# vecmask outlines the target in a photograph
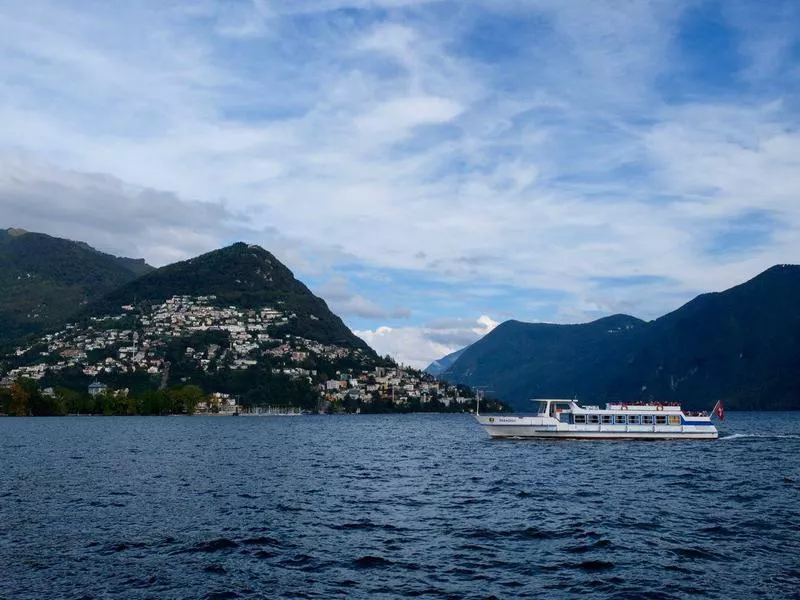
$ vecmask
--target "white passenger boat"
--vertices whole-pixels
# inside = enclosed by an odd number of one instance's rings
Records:
[[[610,403],[603,410],[598,406],[579,406],[576,400],[554,399],[535,400],[538,404],[538,413],[534,415],[481,415],[477,409],[475,417],[492,438],[622,439],[717,439],[718,432],[707,412],[684,412],[678,403]],[[719,401],[712,412],[722,418],[725,413]]]

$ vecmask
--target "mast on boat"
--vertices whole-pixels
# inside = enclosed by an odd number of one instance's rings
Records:
[[[479,416],[480,403],[481,399],[485,397],[485,391],[494,391],[487,388],[491,386],[483,385],[481,386],[475,386],[476,394],[476,416]]]

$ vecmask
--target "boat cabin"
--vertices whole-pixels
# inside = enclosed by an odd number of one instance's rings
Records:
[[[547,416],[555,418],[562,422],[568,423],[571,422],[570,415],[578,407],[576,402],[572,400],[558,399],[535,399],[538,405],[537,416]]]
[[[537,406],[537,416],[554,418],[562,423],[581,425],[680,425],[688,423],[682,413],[680,405],[676,403],[655,403],[651,402],[635,403],[610,403],[603,409],[596,405],[579,406],[575,400],[563,399],[535,399]]]

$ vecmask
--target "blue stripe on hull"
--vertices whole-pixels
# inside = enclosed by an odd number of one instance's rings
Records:
[[[550,439],[571,440],[584,439],[607,440],[658,440],[681,439],[717,439],[718,432],[679,432],[669,433],[659,432],[627,433],[611,434],[607,432],[586,432],[582,433],[564,432],[558,434],[547,432],[540,432],[539,434],[523,433],[516,434],[512,433],[493,434],[488,432],[491,438],[540,439]]]

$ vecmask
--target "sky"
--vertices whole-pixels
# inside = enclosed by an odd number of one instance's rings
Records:
[[[800,4],[795,0],[459,0],[129,0],[5,0],[0,5],[0,227],[18,227],[87,242],[101,250],[162,265],[242,240],[268,248],[376,350],[417,368],[472,342],[506,320],[573,323],[621,312],[652,320],[702,293],[729,288],[778,263],[800,263]]]

